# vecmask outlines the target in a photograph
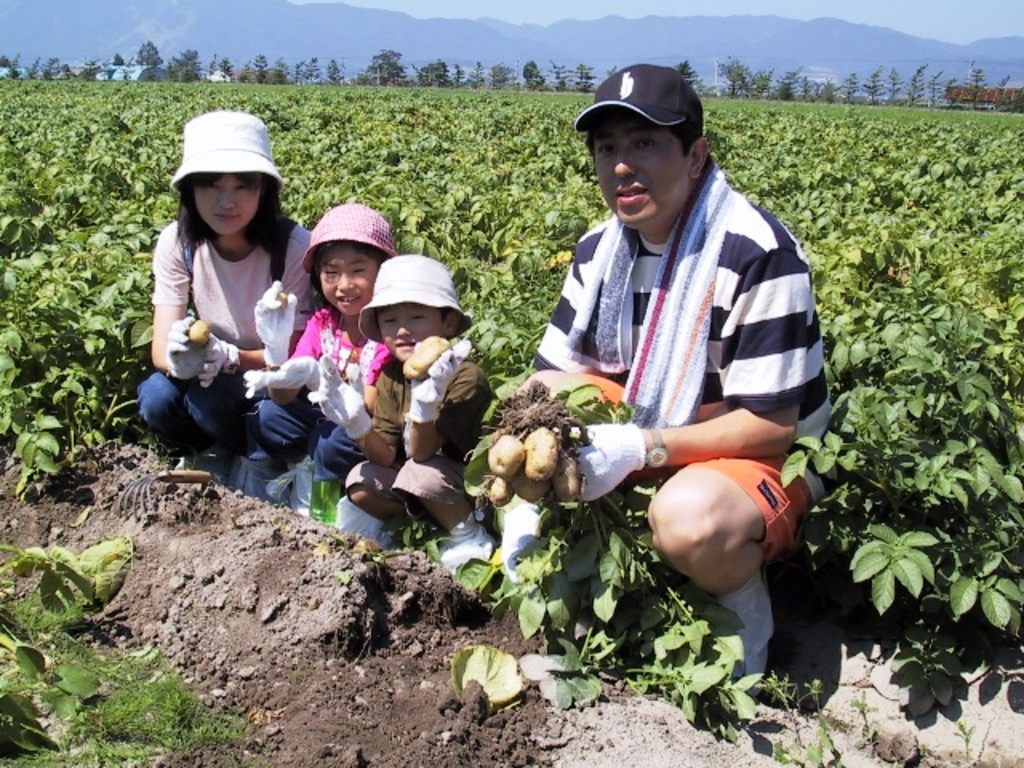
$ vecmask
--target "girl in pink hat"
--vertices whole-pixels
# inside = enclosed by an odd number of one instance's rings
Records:
[[[272,401],[260,404],[259,429],[264,441],[273,440],[275,435],[289,434],[294,427],[290,410],[298,403],[313,410],[306,397],[299,397],[304,390],[315,391],[319,382],[318,359],[327,354],[345,378],[363,391],[367,412],[372,412],[376,397],[376,381],[390,354],[385,344],[366,338],[359,329],[360,310],[372,299],[378,270],[384,261],[396,254],[390,225],[377,210],[358,203],[346,203],[330,209],[315,226],[302,264],[309,277],[317,306],[290,358],[278,370],[250,371],[245,376],[251,396],[266,388]],[[339,501],[341,483],[353,466],[366,458],[356,444],[338,427],[320,416],[319,409],[314,409],[319,420],[309,432],[309,458],[299,472],[312,472],[314,487],[327,482],[336,486],[328,496]],[[314,503],[314,515],[325,522],[337,524],[336,509],[325,509]],[[301,491],[292,493],[292,508],[303,513],[309,506]],[[296,490],[305,480],[296,475]]]

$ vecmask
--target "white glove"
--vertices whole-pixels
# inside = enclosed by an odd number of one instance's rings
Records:
[[[168,370],[173,377],[182,380],[192,379],[202,371],[206,355],[205,347],[193,343],[189,340],[188,333],[190,326],[196,321],[191,315],[173,322],[168,330],[166,351]]]
[[[345,379],[349,385],[361,395],[365,396],[365,384],[363,380],[362,368],[358,362],[351,362],[346,365],[345,370]]]
[[[275,281],[256,304],[254,310],[256,328],[258,335],[265,347],[265,361],[268,366],[281,366],[288,360],[290,343],[294,328],[297,298],[294,294],[287,294],[287,301],[283,304],[280,299],[283,289],[282,281]]]
[[[323,355],[319,361],[319,388],[309,394],[310,403],[319,404],[326,418],[345,429],[346,433],[353,439],[359,439],[369,432],[372,425],[370,416],[366,409],[364,397],[359,392],[343,380],[334,361],[330,355]]]
[[[264,389],[298,389],[304,387],[314,391],[319,387],[320,378],[318,362],[314,357],[307,357],[294,358],[287,361],[277,370],[249,370],[244,373],[243,377],[247,386],[246,397],[253,398],[257,391]]]
[[[518,576],[516,570],[519,557],[526,548],[537,539],[539,531],[538,526],[540,515],[538,505],[530,502],[523,502],[504,512],[502,536],[500,549],[503,568],[511,583],[518,584]]]
[[[578,462],[582,478],[582,489],[581,498],[585,501],[592,501],[605,495],[617,487],[630,474],[645,467],[647,448],[641,429],[633,424],[602,424],[588,427],[590,444],[580,448]]]
[[[200,384],[204,387],[209,387],[220,372],[233,373],[237,370],[239,362],[239,348],[235,345],[222,340],[211,333],[208,342],[204,348],[205,352],[205,362],[202,369],[199,373]]]
[[[472,345],[469,339],[463,339],[447,350],[432,364],[425,379],[412,382],[409,415],[410,420],[418,423],[433,422],[437,420],[449,384],[472,349]]]

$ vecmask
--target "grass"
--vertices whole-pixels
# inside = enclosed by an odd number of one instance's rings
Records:
[[[10,658],[0,654],[0,692],[17,693],[30,698],[41,711],[48,736],[59,745],[59,750],[46,750],[4,757],[3,765],[21,768],[63,768],[71,764],[83,768],[116,765],[144,765],[156,754],[227,743],[243,736],[246,721],[239,715],[213,713],[154,648],[146,648],[127,654],[78,639],[89,626],[89,619],[79,607],[60,614],[45,610],[35,593],[4,605],[22,643],[34,646],[48,658],[48,675],[33,680],[20,673]],[[59,677],[51,672],[73,667],[92,675],[101,683],[94,695],[70,696],[58,689]]]

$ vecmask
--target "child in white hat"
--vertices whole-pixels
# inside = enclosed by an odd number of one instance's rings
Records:
[[[296,444],[282,443],[273,451],[253,440],[246,423],[253,410],[241,372],[284,363],[308,316],[296,308],[309,306],[310,284],[302,263],[310,234],[282,214],[279,194],[284,181],[272,158],[267,128],[258,117],[244,112],[216,111],[198,116],[185,125],[183,159],[171,182],[180,199],[178,217],[161,232],[154,252],[153,329],[151,356],[156,371],[137,388],[141,417],[169,448],[194,455],[211,449],[262,466],[282,464],[291,452],[305,452],[305,434],[295,434]],[[189,330],[200,317],[211,331],[205,344],[189,338]],[[277,329],[271,344],[265,344],[266,328]],[[258,483],[246,489],[263,496]],[[294,297],[281,303],[276,297],[282,293]]]
[[[349,473],[346,484],[348,498],[371,516],[386,521],[408,512],[426,511],[451,537],[441,549],[441,562],[451,573],[471,559],[490,559],[496,542],[475,518],[474,506],[464,489],[465,460],[481,437],[484,418],[494,395],[484,372],[475,364],[465,360],[472,346],[467,338],[456,343],[432,364],[425,379],[409,381],[402,369],[418,345],[433,336],[451,340],[467,331],[471,322],[459,304],[449,271],[439,262],[422,255],[399,255],[384,262],[379,271],[373,297],[360,314],[360,329],[367,338],[384,342],[394,358],[384,367],[377,382],[377,402],[371,419],[358,392],[341,378],[332,360],[321,357],[320,390],[309,397],[358,444],[368,458]]]

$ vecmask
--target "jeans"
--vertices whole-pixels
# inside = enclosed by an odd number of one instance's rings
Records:
[[[216,376],[209,387],[202,387],[197,379],[181,381],[158,371],[152,374],[137,387],[137,396],[140,415],[152,431],[156,433],[169,448],[202,452],[218,442],[237,455],[245,457],[248,453],[246,421],[255,410],[255,402],[245,397],[246,386],[241,374],[223,374]]]
[[[314,481],[336,480],[344,483],[350,470],[367,459],[359,447],[347,434],[344,429],[325,418],[321,417],[309,439],[309,454],[314,458]]]
[[[267,398],[258,402],[254,416],[247,421],[249,459],[272,459],[293,462],[301,460],[310,449],[311,436],[320,421],[324,420],[320,409],[308,401],[305,390],[291,402],[286,405],[280,405]]]
[[[246,386],[242,374],[220,374],[204,389],[197,379],[183,381],[155,372],[140,384],[137,391],[140,414],[149,427],[170,449],[201,452],[216,444],[224,445],[233,455],[256,461],[272,460],[286,462],[301,460],[310,449],[310,436],[319,421],[323,421],[322,412],[302,395],[286,406],[278,405],[261,394],[251,399],[245,396]]]

